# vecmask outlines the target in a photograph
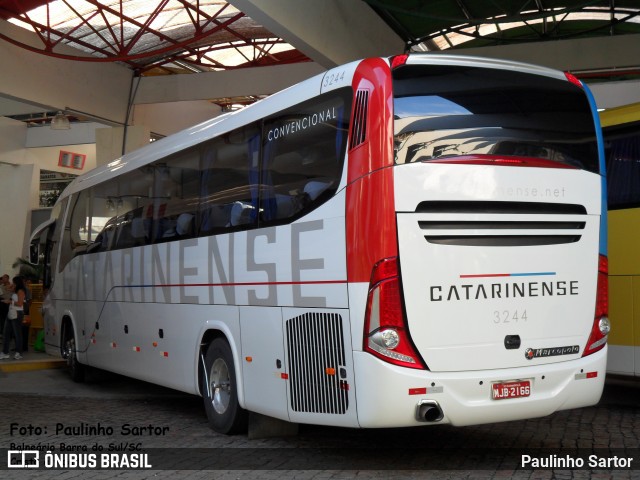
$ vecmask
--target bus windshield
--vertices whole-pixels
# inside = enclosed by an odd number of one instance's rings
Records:
[[[397,164],[434,160],[455,156],[482,155],[529,157],[551,161],[597,173],[599,169],[596,135],[592,114],[584,91],[570,82],[544,76],[506,70],[461,66],[407,65],[394,70],[395,160]]]

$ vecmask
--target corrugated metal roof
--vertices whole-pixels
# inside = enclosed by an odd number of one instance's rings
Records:
[[[439,50],[553,40],[640,33],[640,2],[635,0],[524,0],[517,2],[510,0],[365,0],[405,41],[408,47],[418,50]]]
[[[21,44],[14,39],[1,37],[15,44],[56,57],[88,61],[119,61],[144,74],[186,73],[306,61],[307,57],[224,0],[200,0],[193,2],[182,0],[55,0],[47,3],[41,0],[0,0],[0,15],[17,25],[36,32],[42,43],[40,49]],[[62,49],[62,44],[73,47],[88,55],[73,55]]]

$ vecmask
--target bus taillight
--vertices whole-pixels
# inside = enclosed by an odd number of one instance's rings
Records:
[[[600,255],[599,259],[596,302],[595,315],[590,336],[584,351],[583,357],[594,353],[602,349],[606,345],[608,334],[610,330],[610,323],[608,317],[608,259],[605,255]]]
[[[407,328],[403,305],[399,274],[398,261],[396,257],[380,260],[374,267],[370,281],[364,330],[364,350],[390,363],[411,368],[423,369],[424,367],[413,345]]]

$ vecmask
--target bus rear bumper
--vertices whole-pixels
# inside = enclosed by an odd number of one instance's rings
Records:
[[[427,425],[438,423],[446,423],[459,426],[508,421],[545,416],[557,411],[594,405],[599,401],[604,386],[607,351],[606,347],[601,351],[581,359],[536,366],[495,370],[460,372],[434,372],[404,368],[385,363],[364,352],[354,352],[355,382],[359,425],[363,428],[380,428]],[[525,397],[494,400],[492,396],[492,385],[497,382],[517,381],[530,381],[530,395]],[[418,418],[417,412],[420,405],[437,405],[443,412],[440,420],[429,422]]]

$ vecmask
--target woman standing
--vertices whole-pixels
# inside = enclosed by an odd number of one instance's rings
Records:
[[[3,334],[3,348],[0,354],[0,360],[9,358],[9,347],[12,332],[15,337],[16,351],[14,358],[19,361],[22,357],[21,353],[23,349],[22,336],[22,323],[24,316],[24,307],[26,295],[26,289],[23,277],[18,276],[13,278],[13,283],[15,287],[5,324]]]

